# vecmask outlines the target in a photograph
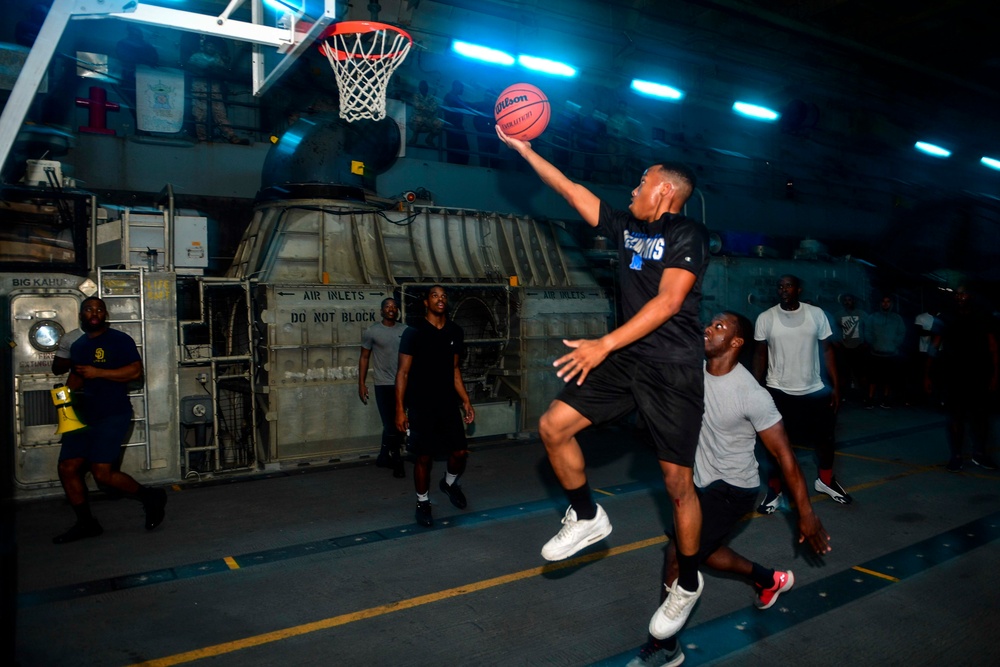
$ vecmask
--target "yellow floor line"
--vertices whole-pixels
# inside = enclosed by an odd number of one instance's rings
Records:
[[[279,630],[136,664],[131,667],[167,667],[225,654],[327,629],[473,593],[567,568],[572,567],[664,543],[668,539],[664,535],[563,561],[544,565],[446,590],[395,602]]]
[[[441,601],[478,592],[490,588],[515,582],[547,573],[596,561],[668,542],[665,535],[655,537],[602,551],[501,576],[421,596],[415,597],[288,628],[135,664],[129,667],[167,667],[225,654],[283,640]],[[922,472],[933,471],[935,467],[921,466],[883,479],[853,486],[846,490],[850,493],[872,488],[903,477]],[[894,581],[898,579],[859,567],[854,567],[858,571]],[[832,500],[823,493],[810,497],[812,503],[822,500]],[[240,566],[230,557],[225,557],[226,564],[235,569]],[[765,515],[750,514],[746,519],[763,518]],[[613,494],[594,489],[607,495]]]
[[[227,566],[232,570],[239,569],[240,565],[239,567],[238,563],[231,557],[228,556],[223,559]]]
[[[851,569],[867,574],[890,581],[899,583],[900,579],[889,575],[877,572],[869,569],[858,566],[855,566]]]
[[[615,494],[608,492],[598,488],[596,488],[592,491],[608,496],[614,496]]]

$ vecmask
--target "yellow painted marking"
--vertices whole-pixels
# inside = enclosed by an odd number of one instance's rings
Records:
[[[224,557],[224,561],[231,570],[239,569],[240,566],[238,564],[232,557]]]
[[[890,581],[899,583],[900,579],[886,574],[881,573],[858,566],[855,566],[851,569],[867,574]]]
[[[546,565],[429,594],[374,607],[288,628],[135,664],[129,667],[168,667],[226,654],[356,622],[473,593],[571,567],[666,543],[669,539],[663,534],[652,538],[563,561]],[[933,466],[923,466],[882,479],[850,487],[848,493],[877,486],[901,477],[934,470]],[[898,583],[897,578],[856,566],[854,570]],[[809,499],[813,502],[824,499],[831,500],[826,494],[818,494]],[[224,561],[233,569],[238,569],[238,564],[229,556]],[[764,518],[764,516],[750,513],[743,520]],[[614,495],[595,488],[599,492],[609,496]]]
[[[171,484],[171,489],[175,491],[180,491],[184,488],[183,487],[177,484],[173,484],[172,486]]]
[[[641,549],[666,542],[668,538],[660,536],[563,561],[544,565],[458,587],[337,616],[305,624],[224,643],[136,664],[130,667],[167,667],[234,652],[240,650],[275,642],[372,618],[478,592],[490,588],[530,578]],[[233,559],[226,557],[227,564]]]
[[[615,494],[605,491],[601,489],[596,488],[592,490],[597,493],[603,494],[607,496],[614,496]]]

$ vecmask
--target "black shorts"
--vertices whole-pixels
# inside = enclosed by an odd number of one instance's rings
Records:
[[[697,489],[702,513],[701,542],[698,554],[699,563],[703,563],[714,551],[728,543],[737,524],[754,509],[757,503],[758,489],[751,489],[736,487],[718,479],[707,487]],[[667,530],[666,534],[674,539],[673,530]]]
[[[467,448],[464,422],[459,406],[450,407],[439,406],[419,408],[411,406],[407,412],[410,433],[408,448],[413,454],[437,456],[447,455]]]
[[[647,427],[660,460],[688,467],[693,467],[704,408],[704,372],[701,365],[691,366],[659,362],[655,363],[631,354],[614,353],[587,376],[581,387],[572,381],[566,385],[557,398],[576,410],[594,424],[603,424],[621,417],[636,409]]]
[[[832,444],[834,440],[835,414],[830,404],[831,392],[827,388],[805,395],[791,395],[777,389],[767,387],[783,420],[789,439],[793,445],[814,447]]]
[[[62,434],[59,461],[81,458],[92,463],[116,463],[121,455],[121,449],[132,427],[132,413],[113,415],[92,422],[82,429]]]

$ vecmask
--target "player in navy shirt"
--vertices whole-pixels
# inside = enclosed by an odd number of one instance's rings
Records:
[[[69,530],[53,539],[54,543],[61,544],[102,534],[103,528],[91,514],[83,475],[88,469],[98,484],[115,489],[142,502],[145,510],[145,527],[151,531],[163,521],[166,496],[164,490],[145,487],[116,467],[123,443],[131,425],[132,409],[127,384],[142,377],[142,361],[133,339],[125,333],[109,328],[107,307],[102,299],[91,296],[82,302],[80,312],[81,329],[85,333],[74,342],[70,350],[72,368],[67,385],[72,388],[74,409],[87,428],[63,434],[58,467],[59,478],[77,519]]]

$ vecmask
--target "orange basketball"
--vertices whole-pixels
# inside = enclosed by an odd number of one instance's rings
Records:
[[[504,133],[513,138],[526,141],[532,140],[539,136],[546,128],[551,116],[551,108],[548,99],[540,89],[530,84],[520,83],[508,87],[498,97],[495,107],[496,122]]]

